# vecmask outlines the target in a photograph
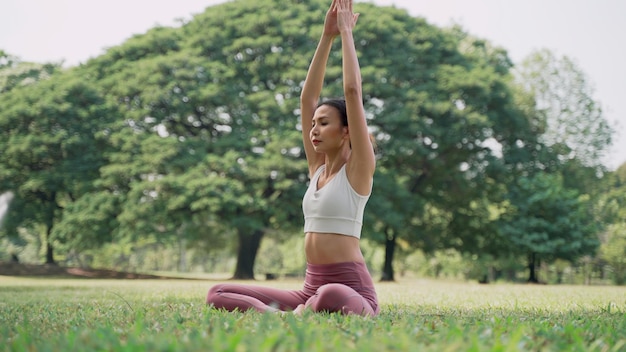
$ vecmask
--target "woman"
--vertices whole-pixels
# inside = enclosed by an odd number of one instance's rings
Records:
[[[217,308],[246,310],[253,309],[263,312],[293,310],[300,314],[303,309],[375,316],[379,311],[376,292],[359,245],[364,208],[371,192],[375,167],[375,156],[366,121],[362,98],[360,69],[356,53],[352,32],[358,18],[352,9],[352,0],[334,0],[326,15],[323,32],[310,66],[301,95],[302,133],[311,181],[303,200],[305,247],[307,266],[303,290],[282,290],[264,287],[232,284],[220,284],[211,288],[206,302]],[[343,80],[345,100],[329,100],[318,104],[323,84],[326,66],[333,41],[337,36],[341,37],[343,62]]]

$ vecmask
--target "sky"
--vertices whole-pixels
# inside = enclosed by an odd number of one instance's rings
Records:
[[[623,102],[626,97],[626,0],[361,0],[383,6],[394,6],[407,10],[411,15],[423,17],[429,22],[442,27],[458,24],[471,34],[484,39],[507,50],[514,63],[519,63],[534,50],[547,48],[560,57],[565,56],[573,60],[587,77],[595,93],[593,98],[601,104],[605,117],[617,131],[612,149],[604,162],[611,170],[626,162],[626,107]],[[102,54],[106,48],[121,44],[133,35],[143,33],[157,25],[177,25],[177,19],[191,19],[192,15],[203,12],[206,7],[221,3],[226,0],[53,0],[3,0],[0,12],[0,49],[25,61],[42,62],[63,61],[65,66],[75,65]],[[292,0],[284,0],[287,5]]]

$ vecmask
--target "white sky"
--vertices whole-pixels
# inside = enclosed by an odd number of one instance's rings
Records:
[[[560,56],[564,55],[574,60],[588,77],[595,91],[595,97],[602,105],[607,119],[615,124],[618,132],[612,152],[606,163],[612,170],[626,161],[626,109],[623,103],[626,94],[626,0],[369,0],[364,0],[380,5],[391,5],[408,10],[411,15],[424,17],[430,22],[440,26],[456,23],[473,35],[486,39],[506,49],[514,62],[518,63],[534,49],[548,48]],[[155,25],[174,25],[179,18],[189,19],[192,14],[203,12],[206,7],[224,2],[224,0],[45,0],[2,0],[0,11],[0,48],[26,61],[44,62],[64,60],[66,65],[74,65],[101,54],[105,48],[121,44],[133,34],[143,33]]]

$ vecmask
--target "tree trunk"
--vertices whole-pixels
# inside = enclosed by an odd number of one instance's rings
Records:
[[[51,229],[48,229],[46,233],[46,255],[45,264],[56,264],[54,259],[53,248],[52,243],[51,245],[50,233]]]
[[[232,279],[249,280],[254,280],[254,264],[261,240],[264,234],[264,230],[253,230],[251,234],[248,233],[243,230],[238,230],[239,247],[238,248],[236,268]]]
[[[54,258],[54,248],[53,250],[51,235],[54,224],[54,219],[56,207],[56,192],[52,192],[49,198],[44,198],[47,202],[48,206],[45,220],[46,224],[46,232],[45,236],[46,246],[46,255],[45,264],[56,264]]]
[[[381,281],[395,281],[394,271],[393,266],[393,259],[395,251],[396,245],[396,237],[392,229],[386,229],[385,232],[386,236],[385,247],[385,257],[382,274]]]
[[[536,269],[537,265],[536,259],[536,255],[535,253],[531,253],[528,257],[528,263],[529,275],[528,282],[531,283],[538,283],[539,281],[537,277]]]
[[[52,219],[49,219],[49,223],[47,225],[45,238],[46,242],[46,251],[45,264],[56,264],[54,258],[54,251],[51,241],[52,243],[51,235],[53,224],[53,223]]]

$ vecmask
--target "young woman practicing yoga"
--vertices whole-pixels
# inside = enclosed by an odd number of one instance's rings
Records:
[[[242,311],[253,309],[262,312],[292,311],[299,313],[304,309],[318,311],[375,316],[380,312],[373,282],[367,268],[359,245],[364,209],[371,192],[375,167],[375,154],[366,121],[362,98],[361,76],[352,33],[359,15],[353,13],[352,0],[334,0],[325,17],[323,33],[311,62],[301,94],[301,113],[303,141],[309,169],[310,183],[302,202],[304,216],[305,250],[307,264],[304,285],[302,290],[283,290],[265,287],[233,284],[219,284],[212,287],[208,294],[207,303],[217,308]],[[327,62],[333,41],[338,35],[341,39],[343,83],[345,99],[329,100],[319,103]]]

